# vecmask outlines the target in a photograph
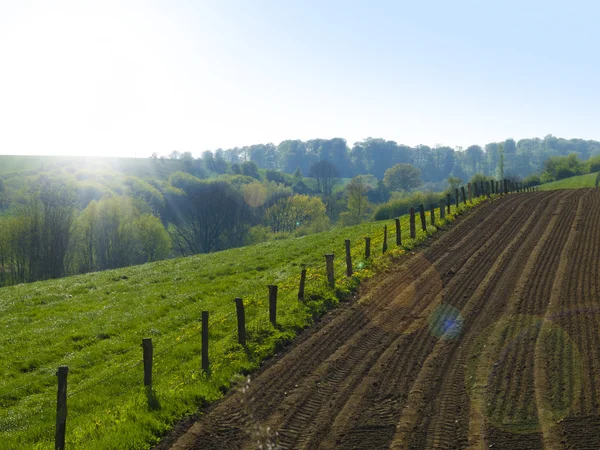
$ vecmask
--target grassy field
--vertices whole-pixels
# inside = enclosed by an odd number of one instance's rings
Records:
[[[61,364],[69,367],[67,448],[106,449],[144,449],[156,442],[178,419],[219,398],[230,384],[256,367],[280,345],[288,341],[383,264],[389,263],[388,255],[399,255],[427,236],[420,230],[414,243],[408,239],[408,216],[401,219],[405,248],[396,248],[393,221],[367,223],[304,237],[271,242],[243,248],[43,282],[0,288],[0,346],[4,365],[0,369],[0,427],[3,448],[53,448],[56,392],[56,370]],[[200,371],[200,315],[203,310],[210,311],[210,342],[211,374]],[[141,339],[151,336],[154,346],[154,378],[152,393],[144,390]],[[243,297],[247,310],[248,345],[244,348],[237,343],[234,297]],[[272,327],[268,321],[267,284],[279,285],[278,328]],[[324,253],[336,254],[336,293],[326,288]],[[351,278],[345,278],[344,239],[350,239],[356,274]],[[297,300],[297,287],[302,264],[307,266],[307,298],[304,303]],[[364,259],[364,236],[372,236],[372,258]],[[388,225],[388,254],[382,257],[383,226]],[[461,206],[457,212],[453,206],[451,219],[465,207]]]
[[[595,187],[595,181],[598,173],[590,173],[588,174],[582,175],[563,179],[558,181],[543,184],[539,186],[540,190],[567,189],[574,188],[584,188]]]

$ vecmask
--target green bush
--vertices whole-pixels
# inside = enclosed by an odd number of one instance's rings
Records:
[[[416,207],[422,203],[427,209],[432,202],[435,206],[439,204],[439,200],[445,197],[445,193],[431,192],[418,192],[410,195],[398,196],[377,207],[374,213],[374,220],[383,220],[395,218],[408,213],[411,207]]]

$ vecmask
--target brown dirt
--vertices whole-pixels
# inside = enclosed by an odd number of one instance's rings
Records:
[[[270,441],[283,448],[364,449],[485,448],[518,449],[565,448],[600,449],[600,190],[581,190],[518,194],[478,207],[446,231],[435,235],[421,252],[400,261],[390,272],[369,282],[359,301],[344,306],[253,377],[246,392],[233,392],[215,405],[174,442],[171,449],[222,449],[255,448]]]

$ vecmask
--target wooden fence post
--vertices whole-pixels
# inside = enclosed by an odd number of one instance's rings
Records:
[[[55,445],[55,450],[64,450],[65,448],[66,427],[67,409],[67,384],[68,366],[60,366],[56,374],[58,378],[57,403],[56,416]]]
[[[144,387],[152,387],[152,371],[153,349],[152,338],[143,338],[142,342],[143,352],[144,379]]]
[[[387,240],[387,225],[384,225],[384,237],[383,242],[382,253],[384,253],[386,252],[388,247]]]
[[[351,277],[353,273],[352,264],[351,254],[350,249],[350,240],[346,239],[345,242],[346,261],[347,271],[347,277]]]
[[[327,278],[329,287],[333,289],[335,288],[334,267],[334,254],[327,254],[325,255],[326,261],[326,266]]]
[[[416,239],[416,231],[415,216],[415,212],[414,207],[410,207],[410,235],[411,239]]]
[[[433,204],[434,203],[430,203],[430,221],[432,226],[435,226],[435,208]]]
[[[298,297],[299,301],[303,301],[304,300],[304,296],[306,277],[306,269],[304,266],[301,271],[300,284],[298,293]]]
[[[471,204],[472,202],[472,187],[471,183],[468,183],[467,187],[469,188],[467,189],[468,195],[468,199]]]
[[[480,196],[484,196],[485,194],[484,182],[482,179],[480,182]]]
[[[237,319],[238,331],[238,343],[243,346],[247,345],[246,344],[246,338],[245,315],[245,311],[243,302],[243,298],[235,298]]]
[[[465,187],[463,186],[461,186],[461,191],[464,205],[468,204],[467,203],[467,199],[465,193]]]
[[[501,193],[499,191],[499,182],[497,179],[495,182],[495,193],[497,194]]]
[[[420,218],[422,227],[423,232],[427,232],[427,227],[425,215],[424,206],[423,204],[420,204],[419,207]]]
[[[440,203],[440,219],[442,219],[442,221],[445,217],[445,200],[442,198],[439,203]]]
[[[365,258],[369,258],[370,256],[371,242],[371,238],[369,237],[365,237]]]
[[[451,195],[449,192],[446,197],[447,203],[447,213],[450,214],[451,212]]]
[[[201,351],[201,367],[204,372],[208,373],[209,369],[209,311],[202,311],[201,315],[202,329],[202,335],[201,342],[202,346]]]
[[[457,187],[455,190],[455,198],[456,208],[460,207],[459,206],[459,190]]]
[[[395,219],[396,233],[396,244],[397,246],[401,246],[402,245],[401,234],[401,226],[400,219],[398,218]]]
[[[274,328],[277,326],[276,315],[277,317],[277,301],[278,285],[268,285],[269,293],[269,319]]]

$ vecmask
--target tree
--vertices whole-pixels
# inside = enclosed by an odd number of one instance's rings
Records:
[[[330,162],[322,160],[312,165],[310,169],[310,176],[315,179],[316,189],[325,196],[331,196],[333,189],[339,182],[339,174],[337,168]]]
[[[501,143],[498,147],[499,162],[498,167],[498,171],[499,179],[502,180],[504,179],[505,163],[505,156],[504,147]]]
[[[62,277],[65,273],[65,260],[70,243],[76,200],[75,192],[63,185],[52,184],[42,187],[39,194],[41,210],[40,238],[39,265],[40,271],[36,278],[41,279]]]
[[[183,170],[189,173],[191,173],[193,167],[193,163],[194,159],[192,153],[188,151],[181,154],[180,159],[182,160],[183,164]]]
[[[585,166],[574,152],[567,156],[557,156],[548,158],[544,164],[544,171],[541,178],[545,181],[551,181],[558,180],[572,176],[581,174],[585,172]]]
[[[481,147],[477,145],[471,145],[465,150],[467,160],[469,164],[472,174],[477,173],[480,168],[481,164],[483,160],[483,151]]]
[[[301,180],[303,179],[302,170],[301,172],[300,166],[297,166],[297,167],[293,174],[294,179]]]
[[[230,183],[226,181],[204,181],[190,175],[179,173],[177,177],[171,176],[171,185],[179,190],[168,194],[167,204],[166,219],[170,224],[169,231],[175,247],[183,255],[211,252],[225,247],[228,239],[234,238],[239,241],[240,235],[253,216],[239,191],[233,189]]]
[[[171,250],[171,240],[169,235],[162,224],[159,218],[151,214],[144,214],[139,216],[135,222],[135,227],[137,231],[141,249],[145,257],[145,261],[151,262],[166,258]]]
[[[258,168],[257,164],[253,161],[246,161],[241,164],[241,174],[252,177],[256,179],[260,179],[260,176],[258,172]]]
[[[450,175],[452,176],[449,176],[447,182],[448,180],[449,188],[451,189],[451,193],[454,194],[454,190],[460,187],[460,186],[463,182],[464,181],[460,178],[455,176]]]
[[[265,214],[264,223],[274,232],[292,232],[301,227],[308,227],[320,223],[328,223],[325,206],[322,200],[316,197],[312,197],[305,195],[295,195],[280,200],[268,209]]]
[[[363,180],[361,176],[356,176],[350,181],[346,187],[347,202],[351,223],[356,224],[360,223],[366,215],[368,207],[368,200],[367,193],[369,189],[368,185]]]
[[[387,170],[386,170],[383,181],[388,188],[393,191],[409,191],[421,185],[422,181],[420,176],[421,172],[418,168],[410,164],[397,164]]]

